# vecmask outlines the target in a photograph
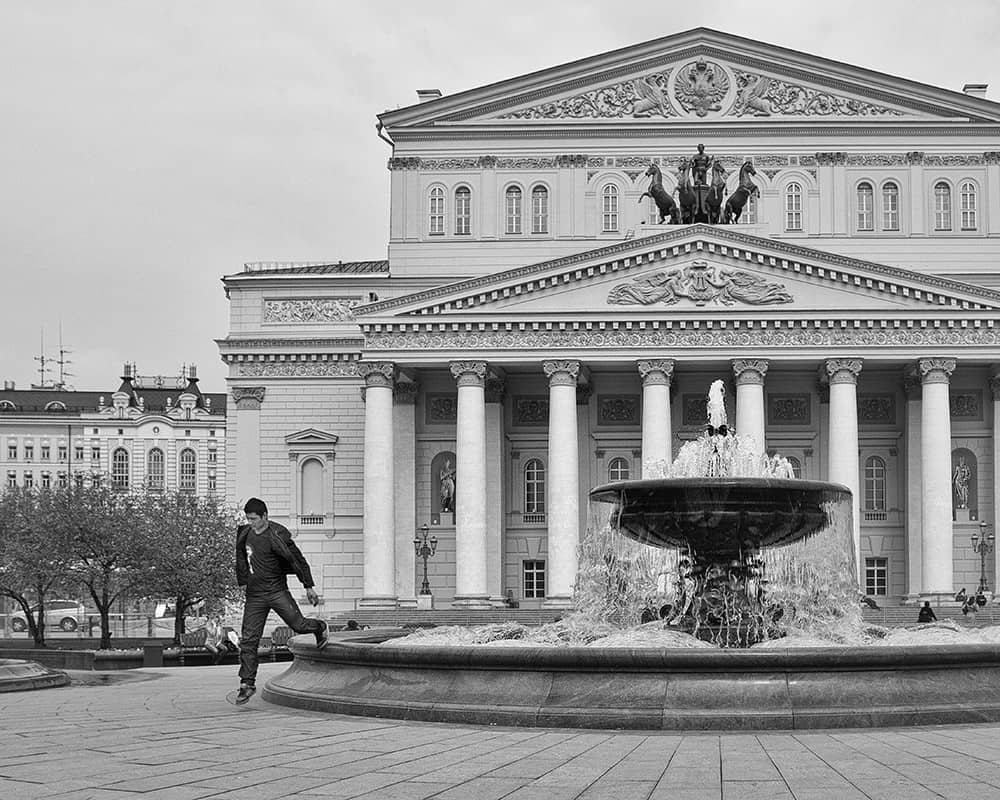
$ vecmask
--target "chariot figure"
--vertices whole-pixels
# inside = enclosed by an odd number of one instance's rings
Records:
[[[693,185],[708,185],[707,175],[712,166],[713,159],[705,153],[705,145],[699,143],[697,146],[697,153],[690,160],[690,173]]]

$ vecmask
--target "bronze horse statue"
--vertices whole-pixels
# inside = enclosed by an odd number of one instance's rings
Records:
[[[659,216],[659,224],[663,224],[669,216],[671,224],[678,224],[680,220],[680,211],[671,194],[664,189],[663,184],[662,174],[659,168],[655,163],[651,163],[645,174],[651,177],[649,189],[640,196],[638,202],[641,203],[646,196],[652,198],[656,204]]]
[[[726,183],[725,177],[727,172],[719,161],[714,161],[712,167],[712,181],[710,185],[692,185],[690,177],[691,173],[691,163],[685,160],[678,169],[678,197],[681,215],[681,220],[684,224],[701,223],[717,224],[722,221],[722,212]]]
[[[723,202],[726,192],[726,179],[728,172],[719,160],[715,160],[712,165],[712,179],[708,196],[706,200],[708,219],[709,224],[719,224],[723,221]]]
[[[741,166],[739,174],[739,187],[734,190],[725,204],[724,213],[724,224],[737,224],[744,207],[755,194],[759,194],[759,187],[751,180],[750,176],[757,174],[752,162],[748,161]]]
[[[686,160],[678,167],[677,187],[678,203],[682,224],[691,224],[695,222],[699,209],[699,197],[692,186],[690,178],[690,162]]]

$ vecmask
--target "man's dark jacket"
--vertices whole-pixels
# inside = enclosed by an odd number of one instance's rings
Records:
[[[284,564],[285,574],[295,574],[305,588],[312,588],[314,584],[309,565],[301,552],[292,540],[290,532],[282,525],[269,521],[267,529],[258,536],[268,536],[272,550]],[[246,548],[247,537],[252,533],[252,527],[248,524],[238,528],[236,543],[236,568],[238,585],[245,586],[249,583],[250,571]]]

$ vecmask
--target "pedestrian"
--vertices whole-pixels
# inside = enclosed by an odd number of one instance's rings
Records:
[[[935,613],[931,607],[929,601],[924,601],[923,607],[919,610],[918,617],[918,623],[928,623],[936,620],[936,616]]]
[[[307,598],[314,607],[319,601],[308,564],[285,527],[269,520],[266,503],[258,498],[250,498],[244,507],[247,523],[238,529],[236,544],[236,568],[238,585],[245,586],[245,602],[240,640],[240,685],[235,702],[239,704],[247,703],[256,691],[255,685],[258,666],[258,647],[268,615],[272,609],[297,634],[314,633],[318,650],[326,646],[328,639],[328,624],[321,619],[304,617],[288,588],[286,574],[295,574],[305,589]]]

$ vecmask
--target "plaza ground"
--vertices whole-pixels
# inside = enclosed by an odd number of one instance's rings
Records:
[[[981,800],[1000,798],[1000,725],[811,732],[692,734],[529,729],[400,722],[298,711],[264,703],[258,695],[245,707],[231,706],[224,698],[237,684],[234,666],[134,670],[112,673],[73,672],[74,684],[66,688],[0,694],[0,798],[7,800],[149,800],[324,798],[379,800],[601,800],[689,800],[709,798],[728,800],[835,800],[947,798]],[[261,683],[286,668],[282,663],[261,666]]]

